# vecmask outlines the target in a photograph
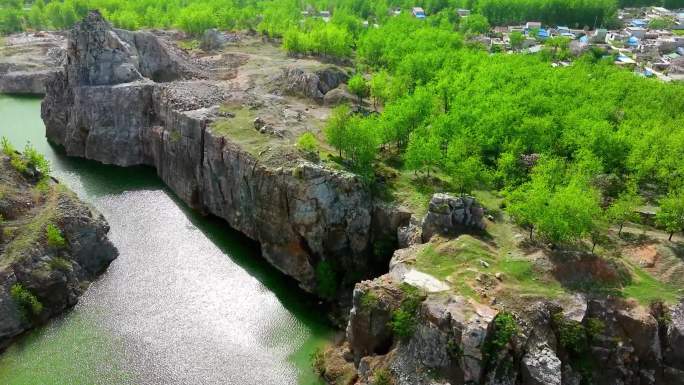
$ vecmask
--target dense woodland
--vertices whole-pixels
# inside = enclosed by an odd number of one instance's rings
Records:
[[[130,29],[141,28],[179,28],[191,33],[200,33],[208,28],[215,27],[223,29],[252,29],[278,36],[293,27],[300,27],[301,11],[315,12],[327,10],[344,18],[349,15],[359,19],[383,24],[390,16],[391,10],[397,7],[407,10],[414,6],[422,6],[430,16],[444,11],[451,19],[457,7],[468,8],[484,16],[493,24],[523,23],[532,20],[540,20],[547,24],[563,24],[575,27],[611,26],[616,23],[616,11],[619,7],[635,5],[660,5],[672,8],[684,7],[684,0],[414,0],[313,0],[309,1],[289,0],[129,0],[0,0],[0,34],[28,29],[66,28],[85,15],[87,10],[97,8],[117,26]]]
[[[287,52],[341,58],[355,62],[355,74],[348,86],[361,102],[370,100],[371,110],[346,105],[335,110],[325,130],[325,138],[341,160],[373,185],[383,162],[390,158],[399,159],[401,169],[449,184],[450,188],[464,194],[476,189],[494,189],[506,196],[507,211],[522,225],[554,244],[590,239],[596,241],[610,224],[620,227],[634,218],[634,209],[646,202],[662,206],[657,222],[670,233],[684,230],[684,86],[642,78],[618,68],[601,51],[590,51],[575,59],[570,67],[552,67],[551,62],[570,56],[567,40],[550,39],[541,55],[490,54],[468,38],[473,34],[488,31],[490,24],[521,22],[532,19],[578,26],[611,23],[618,5],[614,0],[441,0],[416,1],[318,0],[303,2],[292,0],[255,1],[249,0],[137,0],[73,0],[45,2],[38,0],[27,10],[18,0],[4,0],[0,25],[6,31],[67,27],[92,8],[98,8],[120,28],[175,27],[197,36],[210,27],[225,29],[252,29],[273,38],[280,38]],[[416,20],[406,13],[393,18],[388,11],[397,5],[403,8],[422,4],[430,15],[427,20]],[[332,10],[330,23],[302,16],[302,10],[315,15],[320,10]],[[462,5],[479,13],[460,21],[453,10]],[[648,3],[673,7],[684,6],[684,0],[655,0]],[[369,19],[379,27],[364,27],[363,21]],[[307,147],[312,147],[310,135],[306,137]]]

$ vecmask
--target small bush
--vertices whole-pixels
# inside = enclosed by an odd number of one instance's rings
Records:
[[[558,333],[559,341],[562,347],[574,354],[580,356],[588,349],[587,332],[584,326],[580,322],[572,320],[566,320],[561,312],[554,314],[553,319]]]
[[[17,171],[24,174],[32,168],[38,171],[41,175],[42,179],[46,179],[49,175],[51,170],[49,161],[41,154],[29,143],[26,144],[23,154],[19,154],[6,137],[3,137],[0,142],[0,146],[4,154],[10,157],[10,163]]]
[[[48,224],[46,228],[46,232],[47,242],[48,246],[56,248],[64,248],[66,245],[66,241],[62,235],[62,234],[58,227],[53,224]]]
[[[379,299],[376,294],[370,291],[367,291],[362,295],[361,300],[361,307],[366,310],[369,310],[375,307],[379,303]]]
[[[384,368],[375,371],[373,375],[372,385],[389,385],[392,383],[391,380],[391,376],[388,370]]]
[[[318,143],[314,135],[309,132],[303,134],[298,138],[297,145],[298,149],[305,152],[314,153],[317,151]]]
[[[511,340],[518,333],[518,327],[515,318],[511,313],[505,312],[500,312],[494,319],[494,325],[493,332],[486,340],[483,351],[487,365],[491,365],[492,361],[498,354]]]
[[[417,288],[405,283],[400,287],[404,293],[404,298],[401,303],[400,308],[393,311],[390,325],[395,335],[401,338],[410,338],[413,334],[418,321],[418,311],[423,298],[418,288]]]
[[[51,171],[50,162],[30,144],[26,144],[23,155],[25,161],[28,167],[33,167],[41,173],[44,178],[48,177]]]
[[[315,270],[317,282],[317,292],[324,298],[330,299],[336,296],[338,286],[337,275],[330,262],[325,260],[318,263]]]
[[[586,330],[588,338],[591,340],[604,333],[605,329],[605,323],[599,319],[595,318],[588,318],[587,321]]]
[[[27,289],[21,283],[15,283],[10,290],[10,296],[20,309],[23,315],[27,320],[40,314],[43,310],[43,306],[36,296]]]

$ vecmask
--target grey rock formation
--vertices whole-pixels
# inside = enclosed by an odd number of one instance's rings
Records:
[[[348,80],[347,74],[337,67],[333,66],[329,66],[318,70],[312,71],[296,67],[289,67],[284,69],[280,80],[283,90],[286,94],[300,96],[312,99],[320,103],[322,103],[326,94]]]
[[[522,360],[522,374],[524,383],[528,385],[561,385],[561,361],[549,347],[544,346],[540,349],[536,349],[525,354]]]
[[[24,33],[11,35],[3,38],[4,44],[0,45],[0,93],[43,95],[46,90],[45,84],[52,74],[59,71],[59,66],[63,63],[65,39],[57,34],[37,32],[38,33]]]
[[[371,240],[373,207],[370,193],[355,175],[329,169],[302,159],[278,158],[270,162],[251,153],[222,133],[215,132],[211,125],[221,114],[218,105],[236,95],[217,82],[189,79],[203,76],[201,69],[195,70],[194,64],[155,38],[152,34],[114,30],[95,11],[70,32],[67,64],[64,72],[57,75],[49,82],[47,95],[41,108],[48,139],[65,147],[67,154],[122,166],[147,165],[155,167],[160,178],[185,202],[193,208],[216,215],[224,219],[234,228],[260,243],[264,257],[282,272],[295,278],[305,290],[316,292],[315,268],[323,259],[332,264],[343,283],[353,282],[350,277],[367,274],[374,269]],[[313,85],[317,93],[343,79],[333,71],[326,75],[314,75]],[[187,80],[155,82],[155,77],[166,79],[177,77]]]
[[[57,225],[66,241],[66,247],[62,249],[51,248],[41,237],[37,237],[30,245],[13,246],[11,252],[1,241],[0,266],[0,350],[4,349],[16,336],[75,305],[87,284],[105,269],[117,255],[117,251],[107,238],[109,227],[103,216],[89,206],[80,201],[71,192],[58,192],[56,196],[56,207],[49,208],[53,222]],[[27,316],[11,293],[11,289],[17,284],[35,296],[42,305],[40,313]],[[10,221],[16,219],[19,232],[36,230],[21,227],[33,220],[23,215],[32,215],[30,209],[22,213],[14,208],[2,206],[0,213]],[[31,195],[31,184],[19,177],[14,177],[10,185],[17,191]],[[3,183],[7,183],[6,175],[17,174],[9,165],[8,159],[1,159],[0,174]],[[11,244],[12,240],[0,240]],[[6,196],[2,200],[11,198]],[[12,200],[16,201],[16,195]]]
[[[422,227],[422,237],[425,242],[429,241],[434,234],[453,235],[469,231],[483,230],[486,227],[483,221],[484,211],[477,201],[472,197],[455,197],[448,194],[443,194],[439,193],[433,195],[429,204],[428,212],[423,220]]]
[[[226,37],[220,32],[216,28],[206,30],[203,34],[200,43],[200,48],[205,51],[210,52],[219,49],[223,47],[227,41]]]
[[[18,71],[10,72],[0,75],[0,93],[21,94],[41,95],[45,94],[46,88],[45,84],[50,77],[53,76],[56,70],[40,70],[38,71]]]
[[[349,322],[346,331],[347,338],[354,356],[354,361],[358,365],[362,357],[377,354],[386,354],[392,343],[393,333],[389,324],[392,318],[392,312],[400,306],[402,295],[401,290],[396,286],[387,282],[365,281],[356,285],[353,297],[353,307],[350,312]]]

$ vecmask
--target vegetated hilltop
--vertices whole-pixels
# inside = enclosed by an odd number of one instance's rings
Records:
[[[616,12],[619,7],[655,5],[674,9],[684,7],[682,0],[479,0],[472,1],[458,0],[424,1],[392,0],[373,1],[363,0],[321,0],[306,2],[297,2],[288,0],[255,1],[217,0],[169,1],[160,0],[126,1],[97,0],[35,1],[26,9],[22,0],[6,0],[0,10],[0,33],[10,33],[23,30],[66,29],[85,16],[90,9],[98,9],[119,28],[131,29],[148,28],[178,28],[190,33],[199,34],[210,28],[234,30],[255,30],[273,37],[282,36],[289,28],[299,28],[302,11],[313,17],[320,11],[330,11],[336,27],[352,33],[359,32],[362,19],[382,24],[391,16],[394,9],[399,8],[409,10],[416,6],[424,7],[429,15],[439,14],[453,20],[456,8],[469,8],[488,18],[493,24],[522,23],[533,20],[541,21],[547,24],[560,24],[578,28],[597,26],[609,26],[619,22]]]
[[[68,189],[49,178],[49,163],[29,145],[21,153],[17,152],[7,140],[3,138],[0,159],[0,350],[4,349],[14,337],[75,305],[90,281],[102,272],[117,255],[117,251],[107,238],[109,227],[101,214],[82,202]]]

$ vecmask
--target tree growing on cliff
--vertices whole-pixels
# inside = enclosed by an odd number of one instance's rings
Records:
[[[672,191],[664,198],[660,200],[660,209],[656,215],[656,222],[669,233],[669,238],[670,242],[675,232],[684,231],[684,190],[680,189],[679,191]]]

